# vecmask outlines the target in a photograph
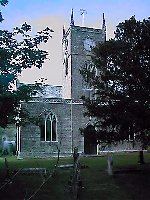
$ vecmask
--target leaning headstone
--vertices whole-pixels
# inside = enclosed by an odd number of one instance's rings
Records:
[[[145,164],[144,159],[143,150],[140,150],[139,153],[139,159],[138,163],[141,164]]]
[[[74,167],[74,165],[72,164],[66,164],[62,165],[58,165],[58,168],[63,169],[70,169]]]
[[[45,176],[48,172],[49,171],[45,168],[21,168],[23,169],[19,169],[19,173],[21,174],[25,174],[23,175],[28,174],[26,175],[33,174],[45,174]]]
[[[108,152],[107,157],[107,169],[108,175],[113,175],[113,162],[112,153]]]

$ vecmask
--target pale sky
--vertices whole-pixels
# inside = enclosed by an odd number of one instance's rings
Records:
[[[55,85],[62,85],[62,46],[61,48],[62,30],[64,24],[67,30],[68,26],[69,28],[71,10],[73,7],[74,13],[74,17],[75,25],[82,25],[82,17],[80,14],[80,9],[84,9],[88,12],[85,15],[85,26],[96,28],[101,28],[102,22],[102,14],[105,13],[106,24],[107,28],[107,39],[112,37],[118,23],[124,21],[134,15],[139,20],[147,19],[150,15],[150,0],[9,0],[9,4],[5,7],[1,7],[2,12],[4,20],[0,25],[1,29],[5,29],[12,30],[13,27],[18,26],[24,23],[25,21],[31,25],[33,32],[41,30],[48,27],[54,30],[52,37],[47,44],[42,47],[43,49],[48,50],[50,59],[45,62],[42,69],[37,69],[25,70],[20,78],[20,82],[32,83],[42,77],[46,78],[48,84]]]

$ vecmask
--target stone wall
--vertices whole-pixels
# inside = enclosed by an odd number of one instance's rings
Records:
[[[69,101],[61,100],[63,101],[58,103],[56,102],[41,102],[43,101],[35,102],[30,102],[22,104],[23,107],[29,111],[31,116],[39,116],[43,111],[47,109],[48,110],[55,114],[57,118],[57,127],[58,141],[56,142],[40,141],[40,130],[39,126],[32,123],[28,124],[24,127],[21,127],[21,155],[28,156],[33,155],[31,156],[38,155],[46,155],[57,154],[57,146],[59,146],[61,153],[61,154],[68,155],[66,154],[71,154],[74,147],[78,147],[79,151],[82,152],[84,151],[84,140],[79,130],[83,125],[87,119],[83,117],[83,107],[82,103],[78,103],[72,102],[70,99]]]

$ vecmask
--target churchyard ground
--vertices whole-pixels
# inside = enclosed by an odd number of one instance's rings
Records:
[[[94,157],[80,157],[81,169],[81,176],[82,184],[79,196],[79,199],[84,200],[97,200],[101,199],[106,200],[148,200],[150,196],[150,153],[144,153],[145,160],[145,164],[143,165],[138,164],[138,153],[126,153],[122,154],[113,154],[113,169],[114,173],[113,176],[109,176],[106,171],[107,167],[107,163],[106,156]],[[51,178],[46,181],[48,175],[38,174],[17,174],[11,181],[11,179],[17,170],[23,168],[45,168],[52,172],[55,168],[57,158],[43,159],[28,159],[18,160],[13,156],[6,157],[9,171],[8,175],[5,162],[5,157],[0,157],[0,200],[25,200],[29,199],[38,200],[57,200],[69,200],[73,199],[70,190],[68,183],[73,172],[73,169],[57,169],[55,174]],[[73,164],[73,158],[60,158],[59,164]],[[10,180],[9,184],[6,184],[6,174]],[[40,185],[42,187],[39,189]],[[36,193],[37,189],[39,191]]]

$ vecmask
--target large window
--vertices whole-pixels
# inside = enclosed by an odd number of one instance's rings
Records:
[[[45,114],[44,118],[40,119],[40,127],[41,137],[41,141],[57,141],[57,123],[56,116],[54,114],[50,113],[46,114]]]

